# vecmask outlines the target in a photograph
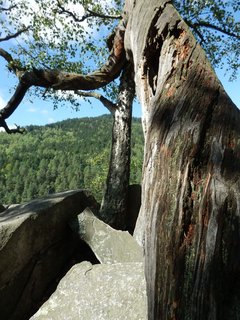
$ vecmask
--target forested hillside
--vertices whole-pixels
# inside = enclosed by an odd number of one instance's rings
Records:
[[[97,199],[101,200],[108,168],[108,164],[111,144],[111,137],[112,117],[107,115],[95,118],[90,118],[72,119],[45,126],[31,126],[27,127],[27,133],[23,135],[18,134],[10,135],[0,132],[0,203],[8,204],[15,203],[20,203],[52,193],[71,189],[84,188],[91,190]],[[130,183],[140,183],[142,166],[143,140],[141,123],[139,119],[133,119],[131,174]]]

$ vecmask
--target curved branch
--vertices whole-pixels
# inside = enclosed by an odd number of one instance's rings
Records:
[[[0,127],[1,125],[3,120],[7,119],[17,108],[21,102],[24,97],[30,86],[31,85],[26,84],[21,81],[20,81],[17,87],[15,92],[12,97],[4,108],[0,110]]]
[[[14,61],[14,60],[11,55],[12,54],[10,54],[5,50],[1,48],[0,49],[0,56],[2,56],[8,63],[8,64]]]
[[[31,86],[38,86],[46,88],[50,88],[57,90],[94,90],[98,88],[102,87],[106,85],[118,77],[124,65],[126,60],[124,46],[124,39],[125,25],[123,21],[121,21],[116,31],[113,43],[113,47],[111,51],[108,59],[104,66],[98,70],[92,73],[86,75],[71,73],[66,73],[59,70],[43,69],[40,70],[34,69],[28,72],[25,72],[21,79],[24,82]]]
[[[110,53],[110,55],[105,65],[100,69],[87,75],[68,73],[63,72],[59,70],[48,70],[50,69],[42,70],[34,69],[31,71],[26,71],[24,72],[22,67],[13,69],[20,79],[19,83],[14,94],[4,109],[0,110],[0,126],[2,125],[2,121],[8,118],[16,109],[21,102],[29,88],[32,86],[37,86],[45,88],[51,88],[57,90],[93,90],[105,86],[119,76],[120,73],[125,64],[126,60],[124,45],[125,22],[123,19],[117,27],[113,43],[113,47]],[[0,53],[10,65],[14,63],[12,56],[1,48]],[[107,102],[102,97],[102,102]]]
[[[26,129],[24,128],[22,128],[18,126],[15,127],[17,128],[10,129],[5,121],[6,120],[1,119],[0,122],[0,127],[3,127],[8,134],[18,133],[22,134],[26,132]]]
[[[200,21],[193,23],[187,20],[185,20],[188,25],[196,31],[198,27],[203,27],[215,30],[224,34],[228,36],[233,37],[240,40],[240,36],[223,28],[217,26],[210,23],[204,21]],[[200,33],[199,30],[198,32]]]

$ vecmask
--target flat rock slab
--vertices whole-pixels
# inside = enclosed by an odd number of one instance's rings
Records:
[[[85,241],[89,245],[96,256],[101,263],[107,264],[111,264],[123,262],[143,262],[143,254],[142,249],[135,240],[128,232],[124,231],[119,231],[112,228],[108,225],[96,217],[89,208],[86,208],[71,224],[73,228],[77,231],[81,239]]]
[[[59,283],[57,289],[47,302],[41,307],[35,315],[30,318],[33,320],[96,320],[147,320],[147,309],[146,288],[143,267],[143,263],[120,263],[108,265],[103,264],[93,265],[86,261],[74,266]]]

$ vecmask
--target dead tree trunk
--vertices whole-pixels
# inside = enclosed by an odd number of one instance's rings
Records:
[[[126,63],[125,53],[134,66],[136,90],[143,109],[143,118],[145,138],[145,150],[142,191],[142,206],[135,234],[139,242],[145,245],[147,286],[149,303],[149,319],[160,320],[178,319],[210,320],[239,319],[240,309],[240,172],[240,112],[226,94],[210,65],[203,51],[171,4],[172,0],[126,0],[122,20],[117,29],[108,61],[100,70],[88,75],[70,74],[55,70],[33,70],[29,73],[23,69],[11,68],[20,79],[15,93],[6,106],[0,113],[0,126],[6,127],[5,121],[17,107],[30,87],[37,86],[59,90],[90,90],[104,86],[117,77]],[[1,49],[0,55],[10,63],[12,58]],[[125,165],[116,157],[116,165]],[[124,122],[119,121],[121,130]],[[121,194],[121,189],[116,190]]]
[[[127,195],[129,183],[130,167],[131,143],[131,130],[132,108],[132,104],[135,93],[135,89],[133,77],[133,71],[130,65],[124,69],[124,70],[121,78],[117,106],[113,113],[112,144],[106,187],[103,198],[100,213],[100,217],[105,221],[117,228],[124,229],[126,225]]]
[[[149,319],[159,320],[180,319],[202,320],[239,319],[240,309],[240,152],[240,112],[226,94],[210,65],[203,51],[169,1],[150,0],[151,2],[143,0],[134,1],[128,0],[129,19],[125,37],[125,48],[134,63],[136,91],[143,107],[145,140],[145,152],[143,178],[142,206],[135,234],[138,241],[145,244],[147,285],[149,304]]]

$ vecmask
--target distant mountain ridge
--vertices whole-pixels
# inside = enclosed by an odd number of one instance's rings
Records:
[[[111,145],[111,138],[112,118],[109,114],[103,116],[91,118],[81,118],[69,119],[59,122],[42,126],[31,125],[27,127],[27,134],[21,135],[8,135],[5,133],[0,132],[0,142],[1,146],[0,151],[0,203],[10,204],[13,203],[20,203],[52,193],[72,189],[85,188],[91,190],[99,201],[101,199],[108,168],[108,164]],[[142,158],[143,150],[143,140],[141,120],[137,118],[133,118],[132,129],[132,150],[131,173],[131,183],[140,183],[141,177]]]

